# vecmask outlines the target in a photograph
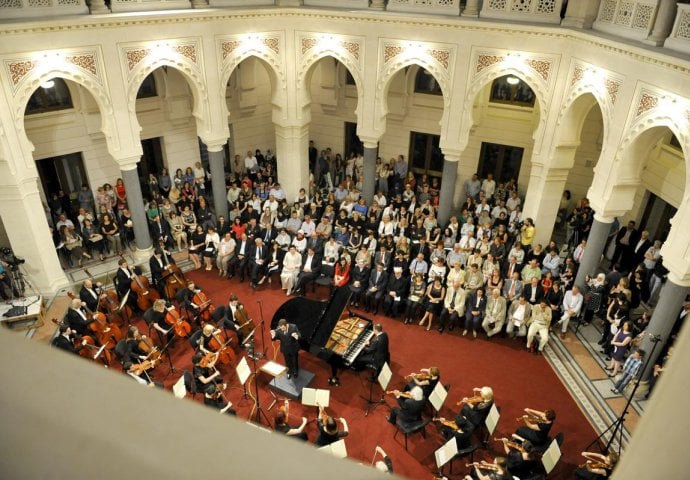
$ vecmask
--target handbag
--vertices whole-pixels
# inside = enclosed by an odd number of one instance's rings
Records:
[[[92,234],[89,239],[90,241],[95,243],[101,241],[103,238],[103,236],[99,234]]]
[[[66,243],[65,246],[70,251],[78,247],[82,247],[82,241],[77,236],[77,240],[74,241],[69,243]]]

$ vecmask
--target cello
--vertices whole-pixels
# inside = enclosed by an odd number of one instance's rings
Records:
[[[139,334],[138,343],[138,348],[146,354],[148,360],[155,362],[160,361],[164,353],[147,337],[145,335]]]
[[[148,279],[143,275],[139,275],[132,269],[130,269],[132,278],[130,285],[131,290],[137,295],[137,306],[143,311],[145,311],[152,307],[153,303],[161,297],[157,290],[151,287]]]
[[[243,304],[239,303],[236,310],[235,315],[237,321],[238,327],[244,338],[246,338],[256,327],[253,320],[249,316],[249,315],[245,309]]]
[[[100,345],[105,345],[107,350],[113,350],[118,341],[122,339],[122,334],[120,330],[115,324],[109,323],[107,317],[100,311],[92,312],[86,305],[85,308],[87,312],[87,318],[95,320],[88,325],[88,327],[94,334]],[[77,299],[76,295],[71,292],[66,293],[71,300]]]
[[[175,335],[179,337],[187,337],[191,332],[191,325],[178,314],[174,306],[170,306],[172,307],[166,309],[167,311],[165,318],[166,323],[172,326],[174,331]]]
[[[78,355],[92,361],[99,362],[99,356],[102,357],[100,361],[107,367],[111,365],[112,358],[110,352],[107,348],[103,349],[100,355],[98,355],[100,348],[96,345],[93,337],[88,335],[81,336],[76,333],[72,339],[74,348]],[[59,326],[63,325],[64,321],[60,321],[56,318],[52,318],[53,323]],[[90,353],[94,350],[98,351],[96,355]]]
[[[218,359],[217,361],[223,365],[227,365],[233,362],[236,358],[236,354],[229,346],[231,339],[227,339],[223,332],[219,330],[214,330],[209,341],[209,348],[217,355]]]
[[[168,258],[169,252],[163,249],[163,257],[166,270],[168,270],[168,274],[161,279],[165,282],[164,290],[165,296],[169,299],[175,298],[176,294],[186,286],[186,280],[180,268],[175,264],[169,262]]]
[[[205,322],[209,322],[215,310],[215,306],[213,306],[210,299],[208,299],[201,289],[197,289],[194,294],[192,298],[192,302],[197,308],[199,312],[199,318]]]

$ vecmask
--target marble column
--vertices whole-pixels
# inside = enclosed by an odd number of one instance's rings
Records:
[[[658,8],[653,28],[651,33],[643,42],[650,45],[657,46],[662,46],[672,30],[676,16],[677,8],[677,0],[660,0],[658,4]]]
[[[291,125],[283,126],[275,124],[277,168],[278,180],[286,193],[287,197],[290,201],[298,195],[300,188],[307,188],[309,181],[308,158],[308,143],[309,125]]]
[[[466,5],[461,14],[461,16],[468,17],[479,17],[479,0],[467,0]]]
[[[370,142],[368,141],[364,143],[363,157],[364,159],[363,174],[364,178],[362,195],[369,204],[371,202],[376,191],[376,161],[378,154],[378,142]]]
[[[69,286],[69,282],[61,266],[52,238],[42,202],[38,189],[38,177],[30,177],[14,185],[3,185],[0,189],[0,214],[10,245],[2,245],[11,248],[15,255],[24,259],[25,263],[20,266],[20,270],[33,287],[36,293],[40,294],[47,298],[51,298],[61,290]],[[26,295],[33,293],[27,286]]]
[[[645,379],[651,375],[653,367],[662,350],[677,319],[687,295],[690,287],[681,285],[679,281],[675,280],[675,276],[670,272],[668,278],[662,287],[658,303],[654,311],[646,331],[649,335],[645,336],[641,346],[650,360],[647,364],[647,368],[643,374],[642,378]],[[652,337],[657,336],[660,340],[652,353],[653,344]]]
[[[532,162],[530,177],[523,209],[523,218],[532,218],[536,228],[536,232],[533,244],[540,243],[545,246],[551,239],[560,203],[570,169],[564,168],[547,168],[536,162]]]
[[[152,242],[145,211],[143,198],[137,170],[138,157],[134,157],[128,162],[117,162],[121,164],[121,173],[125,186],[127,194],[127,203],[132,217],[135,242],[138,253],[142,256],[152,248]]]
[[[441,182],[441,186],[439,196],[439,203],[437,215],[437,220],[439,225],[445,225],[450,218],[455,194],[459,156],[452,156],[444,154],[443,172]]]
[[[227,219],[228,208],[225,181],[224,161],[225,161],[223,145],[207,145],[212,184],[214,208],[217,217],[223,216]]]
[[[599,267],[606,242],[614,219],[610,217],[603,217],[595,214],[593,222],[588,238],[586,247],[582,257],[575,281],[575,284],[582,288],[586,282],[586,276],[592,276],[596,274]]]
[[[561,21],[561,25],[565,27],[570,27],[584,29],[591,29],[594,22],[598,14],[600,4],[600,0],[579,0],[568,2],[565,18]]]

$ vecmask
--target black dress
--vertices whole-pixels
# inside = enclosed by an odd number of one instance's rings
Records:
[[[533,445],[538,446],[543,446],[548,442],[549,438],[549,433],[553,423],[541,422],[537,423],[539,430],[534,430],[526,426],[521,427],[516,431],[517,435],[518,435],[526,440],[529,440]]]

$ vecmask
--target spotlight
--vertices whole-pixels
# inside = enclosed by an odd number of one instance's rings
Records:
[[[40,85],[41,87],[42,88],[47,90],[52,88],[55,86],[55,82],[52,80],[48,80]]]
[[[520,82],[519,78],[516,77],[511,75],[506,78],[507,83],[511,85],[516,85]]]

